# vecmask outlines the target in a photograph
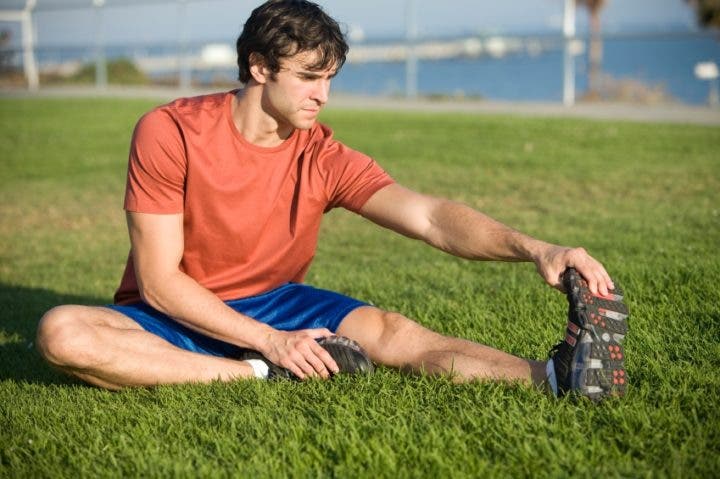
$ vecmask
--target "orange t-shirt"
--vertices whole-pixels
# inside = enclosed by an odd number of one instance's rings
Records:
[[[393,182],[392,178],[369,157],[351,149],[333,139],[331,129],[317,123],[309,130],[295,130],[290,137],[277,147],[267,148],[256,146],[245,140],[234,125],[231,108],[234,91],[178,100],[155,109],[143,116],[136,126],[130,150],[125,205],[127,211],[160,214],[184,213],[184,249],[180,269],[223,300],[245,297],[268,291],[285,283],[302,281],[314,256],[322,214],[339,205],[356,213],[375,192]],[[123,277],[114,299],[118,305],[141,301],[130,254]]]

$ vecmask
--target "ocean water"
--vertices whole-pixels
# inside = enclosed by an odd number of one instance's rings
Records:
[[[418,63],[418,90],[421,95],[464,96],[479,97],[492,100],[561,102],[562,98],[563,52],[559,48],[534,55],[526,53],[513,53],[501,58],[461,58],[431,61],[421,59]],[[703,61],[713,61],[720,66],[720,36],[686,33],[644,35],[606,36],[604,40],[603,72],[618,80],[636,80],[649,87],[660,88],[672,99],[689,104],[702,104],[708,102],[709,82],[695,79],[694,64]],[[333,82],[333,91],[358,94],[403,95],[405,87],[405,63],[347,63]],[[106,48],[106,58],[173,55],[177,54],[177,44],[152,45],[112,46]],[[94,50],[91,46],[40,50],[37,55],[40,62],[54,62],[79,59],[88,62],[93,62]],[[218,78],[232,80],[237,76],[235,68],[193,72],[193,81],[205,83]],[[578,97],[586,90],[588,61],[585,53],[575,57],[576,90]],[[198,54],[203,45],[190,46],[191,53]],[[155,75],[176,75],[176,72],[156,72]]]
[[[500,59],[482,57],[475,59],[456,59],[418,62],[418,92],[423,95],[464,95],[496,100],[521,101],[561,101],[563,88],[563,51],[553,50],[534,56],[526,54],[512,54]],[[636,80],[651,88],[660,88],[673,99],[690,104],[707,103],[709,88],[708,82],[695,79],[694,64],[703,61],[713,61],[720,66],[720,38],[687,36],[678,35],[665,37],[605,39],[602,71],[617,80]],[[333,90],[341,92],[394,95],[403,94],[405,86],[405,65],[401,63],[369,63],[365,64],[346,64],[333,83]],[[588,63],[586,54],[575,57],[576,89],[578,96],[587,89],[587,77]]]

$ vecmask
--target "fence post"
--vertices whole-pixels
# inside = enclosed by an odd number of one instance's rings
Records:
[[[418,31],[417,24],[417,20],[415,4],[415,0],[406,0],[406,69],[406,85],[405,89],[406,97],[411,98],[416,98],[418,94],[418,62],[415,43],[416,45]]]
[[[39,75],[36,60],[34,53],[34,44],[35,36],[33,28],[32,15],[32,11],[36,4],[36,0],[27,0],[25,7],[21,15],[22,44],[23,46],[23,68],[28,84],[28,89],[32,91],[39,89]]]
[[[97,89],[105,89],[108,83],[107,66],[105,54],[104,35],[104,27],[103,8],[106,0],[94,0],[92,1],[95,11],[96,30],[95,41],[95,81]]]
[[[179,61],[178,81],[179,89],[184,90],[189,90],[191,86],[191,72],[190,57],[187,36],[187,0],[178,0],[178,8],[179,18],[178,22],[179,26],[179,53],[178,57]]]
[[[564,63],[563,70],[564,74],[563,87],[563,104],[566,106],[572,106],[575,101],[575,82],[574,57],[572,49],[572,45],[575,35],[575,0],[565,0],[564,5],[564,20],[563,24],[564,46]]]

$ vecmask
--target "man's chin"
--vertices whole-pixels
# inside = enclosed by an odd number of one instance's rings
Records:
[[[313,127],[316,122],[315,118],[314,120],[305,120],[300,122],[296,122],[293,126],[297,129],[302,130],[309,130]]]

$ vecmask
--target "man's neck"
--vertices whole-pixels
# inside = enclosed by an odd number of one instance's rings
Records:
[[[237,92],[233,100],[232,111],[233,120],[236,127],[245,140],[255,145],[263,147],[276,147],[292,135],[294,128],[289,125],[282,125],[262,107],[262,85],[249,85]]]

